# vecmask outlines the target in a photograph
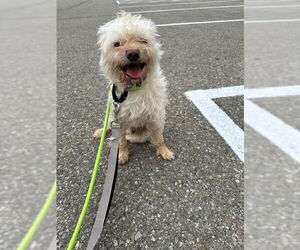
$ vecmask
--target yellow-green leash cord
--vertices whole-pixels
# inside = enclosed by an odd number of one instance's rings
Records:
[[[47,213],[55,197],[56,193],[56,180],[55,180],[50,191],[46,200],[44,204],[39,213],[35,219],[33,223],[24,237],[18,247],[17,250],[25,250],[28,245],[31,241],[35,233],[36,232]]]
[[[77,223],[73,234],[68,246],[67,250],[72,250],[76,242],[77,237],[85,216],[91,197],[96,178],[103,149],[106,136],[106,132],[108,125],[109,116],[110,110],[110,103],[108,103],[106,109],[105,117],[104,122],[102,134],[99,145],[97,155],[95,162],[91,180],[85,201],[84,205]],[[39,213],[35,219],[33,223],[24,237],[16,250],[25,250],[27,246],[28,246],[43,220],[47,213],[55,197],[56,193],[56,178],[45,202]]]
[[[110,103],[107,103],[105,116],[102,133],[100,141],[96,158],[94,166],[91,180],[89,186],[86,198],[80,215],[78,220],[74,231],[70,241],[68,245],[67,250],[72,250],[76,242],[77,237],[82,224],[88,207],[89,205],[94,186],[96,179],[98,169],[103,149],[106,136],[106,132],[107,130],[109,117],[110,109]]]

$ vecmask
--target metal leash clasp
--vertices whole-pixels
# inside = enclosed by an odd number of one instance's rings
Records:
[[[121,129],[120,128],[120,124],[119,120],[118,115],[120,111],[120,107],[121,108],[119,103],[115,102],[113,102],[114,108],[114,118],[112,122],[111,120],[111,128],[112,132],[111,137],[108,138],[109,141],[113,141],[119,138],[118,137],[114,136],[114,133],[115,135],[114,130],[118,129],[117,130]]]
[[[118,115],[120,111],[120,104],[114,101],[113,103],[114,107],[114,118],[113,122],[119,122],[118,117]]]

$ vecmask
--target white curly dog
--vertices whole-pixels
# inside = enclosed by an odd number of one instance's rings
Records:
[[[98,43],[101,51],[100,66],[103,72],[112,84],[116,85],[117,93],[121,94],[125,91],[128,91],[128,95],[125,101],[121,105],[119,116],[119,120],[121,124],[119,146],[119,163],[124,164],[128,161],[129,153],[127,144],[127,140],[131,142],[144,142],[148,140],[156,147],[157,153],[164,159],[170,160],[174,159],[174,154],[166,145],[164,141],[163,134],[165,119],[165,109],[167,102],[167,83],[160,67],[160,59],[163,52],[160,50],[160,44],[156,39],[158,35],[156,28],[153,22],[138,15],[132,15],[121,11],[117,18],[100,27],[98,33]],[[94,137],[101,137],[102,129],[97,129],[94,134]],[[110,120],[113,118],[113,105],[111,109]],[[109,102],[113,98],[109,95]]]

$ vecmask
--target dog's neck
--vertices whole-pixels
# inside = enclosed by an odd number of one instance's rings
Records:
[[[141,89],[144,84],[145,84],[146,80],[146,78],[144,78],[142,79],[134,80],[133,78],[130,83],[131,84],[121,82],[119,81],[112,81],[113,84],[116,85],[117,89],[117,91],[121,93],[125,91],[132,91],[136,90]]]

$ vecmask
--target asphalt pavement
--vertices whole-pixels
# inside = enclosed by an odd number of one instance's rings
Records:
[[[270,125],[260,133],[246,122],[245,129],[245,142],[246,146],[245,161],[245,249],[299,249],[300,245],[299,234],[299,224],[295,223],[299,220],[299,183],[300,179],[299,162],[289,151],[285,151],[286,144],[295,142],[294,150],[300,149],[300,140],[295,137],[288,139],[292,129],[299,138],[300,133],[299,106],[299,93],[295,88],[297,84],[299,88],[300,75],[299,73],[300,61],[299,57],[300,49],[297,41],[300,39],[299,31],[300,11],[299,1],[283,1],[275,0],[258,2],[247,1],[245,11],[245,17],[247,21],[245,25],[245,87],[251,89],[291,86],[292,91],[295,96],[288,96],[252,99],[251,101],[280,120],[283,129],[277,129],[268,140],[266,136],[267,132],[272,130]],[[274,135],[285,139],[280,143],[274,145]],[[245,113],[250,112],[245,105]]]
[[[0,194],[1,203],[0,208],[0,250],[16,249],[43,205],[54,180],[56,171],[56,55],[56,15],[55,1],[32,0],[22,1],[4,1],[0,2],[0,37],[1,41],[0,84],[1,88],[0,95],[0,114],[1,118],[0,141],[0,181],[1,185]],[[55,201],[33,239],[27,249],[46,249],[55,235]]]
[[[170,162],[162,160],[155,155],[155,150],[148,144],[129,144],[130,158],[129,163],[119,168],[115,191],[108,219],[97,249],[243,249],[243,163],[214,128],[191,102],[184,95],[185,91],[243,85],[243,61],[244,39],[243,22],[232,22],[158,27],[159,39],[165,52],[162,58],[162,68],[169,83],[169,101],[165,131],[166,142],[175,153],[176,159]],[[97,27],[111,19],[120,8],[129,11],[141,11],[151,9],[147,7],[128,7],[142,2],[133,2],[129,6],[107,1],[58,1],[57,42],[57,172],[58,183],[57,206],[57,249],[65,249],[71,236],[82,207],[90,180],[98,143],[90,136],[102,124],[108,88],[107,80],[99,74],[98,62],[99,54],[96,44]],[[224,9],[189,10],[172,13],[148,13],[143,15],[158,24],[181,23],[243,18],[243,8],[228,8]],[[108,152],[106,147],[104,154],[91,203],[75,248],[84,249],[91,231],[102,189]],[[218,105],[243,129],[243,104],[242,97],[218,99]],[[206,6],[216,6],[217,2],[191,4],[187,0],[183,8]],[[241,1],[227,1],[218,5],[231,5],[242,4]],[[168,5],[170,9],[180,5]]]

